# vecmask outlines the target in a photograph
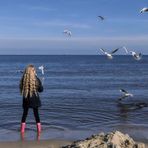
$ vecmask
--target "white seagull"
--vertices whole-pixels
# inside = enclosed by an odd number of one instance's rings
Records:
[[[62,32],[65,34],[69,36],[70,38],[72,36],[72,32],[70,30],[66,29]]]
[[[130,51],[130,52],[136,61],[137,60],[141,60],[142,56],[142,54],[141,53],[137,53],[133,51]]]
[[[107,52],[102,48],[100,48],[100,51],[104,53],[110,60],[111,58],[112,60],[113,56],[111,56],[121,48],[118,48],[109,53]]]
[[[141,60],[142,56],[142,54],[141,53],[137,53],[134,51],[130,51],[124,46],[123,48],[127,54],[130,53],[131,53],[131,54],[135,60]]]
[[[105,18],[102,16],[98,16],[98,18],[99,18],[103,21]]]
[[[44,74],[44,66],[42,65],[38,67],[39,69],[40,70],[41,70],[43,76]]]
[[[148,12],[148,8],[146,7],[142,9],[141,8],[140,13]]]
[[[121,101],[121,100],[126,98],[127,97],[133,97],[133,94],[130,93],[123,89],[119,89],[121,90],[119,91],[123,93],[123,96],[122,96],[117,100]]]

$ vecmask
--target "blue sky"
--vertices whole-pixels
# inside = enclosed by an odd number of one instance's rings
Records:
[[[144,7],[148,7],[148,0],[0,0],[0,54],[98,54],[98,50],[100,47],[109,49],[110,50],[115,48],[119,46],[127,46],[128,48],[143,52],[143,54],[148,54],[148,12],[141,14],[138,12]],[[69,29],[72,33],[72,37],[70,38],[67,37],[62,33],[64,29]],[[97,17],[99,15],[103,15],[106,19],[102,23]],[[123,54],[124,52],[120,50],[119,54]]]

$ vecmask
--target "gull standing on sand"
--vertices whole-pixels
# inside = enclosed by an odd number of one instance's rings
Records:
[[[141,8],[140,13],[148,12],[148,8],[146,7],[142,9]]]
[[[121,48],[118,48],[114,50],[110,53],[106,52],[104,49],[100,48],[100,51],[104,53],[102,54],[104,54],[110,59],[114,58],[113,57],[112,55],[120,49]]]
[[[38,67],[39,69],[40,70],[41,70],[43,76],[44,74],[44,66],[42,65]]]
[[[133,94],[130,93],[123,89],[119,89],[121,90],[119,91],[123,93],[123,96],[122,96],[117,100],[121,101],[121,100],[126,98],[127,97],[133,97]]]
[[[66,29],[62,32],[65,34],[69,36],[70,38],[72,36],[72,32],[70,30]]]
[[[105,18],[102,16],[98,16],[98,18],[99,18],[103,21]]]

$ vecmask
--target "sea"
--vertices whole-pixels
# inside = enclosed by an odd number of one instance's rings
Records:
[[[36,68],[38,77],[42,80],[44,91],[40,95],[42,105],[39,110],[42,126],[42,132],[40,138],[41,140],[52,139],[77,140],[83,139],[92,135],[104,132],[106,133],[118,130],[131,136],[138,141],[148,142],[148,56],[145,55],[140,61],[136,61],[132,56],[117,55],[111,60],[107,59],[106,56],[90,55],[22,55],[13,56],[1,55],[0,58],[0,141],[17,141],[21,139],[20,132],[20,126],[23,109],[22,108],[22,96],[20,95],[19,86],[20,80],[22,76],[21,70],[23,71],[28,64],[33,64]],[[34,118],[32,109],[30,109],[26,122],[25,140],[36,140],[37,135],[35,119]],[[133,97],[129,97],[121,101],[117,101],[122,95],[119,89],[124,89],[133,94]],[[38,68],[38,67],[44,64],[45,70],[44,76]]]

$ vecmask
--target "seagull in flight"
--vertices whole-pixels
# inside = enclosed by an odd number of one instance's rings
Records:
[[[70,30],[66,29],[62,32],[65,34],[70,37],[72,36],[72,32]]]
[[[131,55],[133,56],[135,60],[141,60],[142,56],[142,54],[141,53],[137,53],[133,51],[130,51]]]
[[[121,90],[119,91],[123,93],[123,96],[122,96],[117,100],[121,101],[121,100],[126,98],[129,97],[133,97],[133,94],[130,93],[123,89],[119,89]]]
[[[42,65],[37,68],[40,70],[41,70],[43,76],[44,74],[44,66]]]
[[[103,21],[105,18],[102,16],[98,16],[98,18],[99,18]]]
[[[121,48],[118,48],[109,53],[107,52],[102,48],[100,48],[100,51],[104,54],[110,59],[114,58],[113,57],[112,55],[120,49]]]
[[[141,60],[142,56],[142,54],[141,53],[137,53],[134,51],[130,51],[124,46],[123,48],[127,54],[130,53],[131,53],[131,54],[135,60]]]
[[[148,8],[146,7],[142,9],[141,8],[140,13],[148,12]]]

